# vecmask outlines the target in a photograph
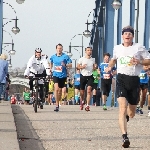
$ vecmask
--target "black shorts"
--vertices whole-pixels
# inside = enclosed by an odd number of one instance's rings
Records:
[[[148,83],[140,83],[140,89],[143,90],[147,89],[148,87]]]
[[[29,103],[31,101],[29,100],[25,100],[26,103]]]
[[[97,90],[98,83],[93,83],[93,90]]]
[[[48,92],[48,94],[53,94],[53,92]]]
[[[74,88],[80,90],[80,85],[74,85]]]
[[[58,83],[58,87],[61,88],[63,88],[65,84],[66,80],[66,77],[62,78],[61,78],[54,76],[53,75],[53,80],[54,84],[57,83]]]
[[[121,97],[125,97],[127,100],[129,104],[133,105],[137,105],[139,96],[140,88],[140,78],[137,76],[131,76],[123,74],[119,74],[117,75],[116,90],[117,98]]]
[[[105,79],[101,78],[101,87],[102,95],[106,95],[108,97],[111,90],[112,79]]]
[[[83,76],[81,73],[80,76],[80,88],[81,90],[85,90],[85,86],[87,86],[85,85],[93,87],[94,78],[93,75],[89,76]]]

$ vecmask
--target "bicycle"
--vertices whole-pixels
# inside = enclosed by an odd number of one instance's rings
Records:
[[[33,74],[36,76],[31,79],[31,80],[35,81],[34,87],[35,89],[35,98],[33,102],[33,105],[35,113],[37,112],[37,107],[38,109],[40,105],[39,94],[39,86],[38,81],[42,79],[44,80],[44,84],[45,82],[45,77],[42,77],[41,74]]]

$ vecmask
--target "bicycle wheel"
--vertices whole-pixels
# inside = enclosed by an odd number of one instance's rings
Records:
[[[37,111],[38,99],[38,80],[35,80],[36,91],[36,95],[35,99],[34,108],[35,114]]]

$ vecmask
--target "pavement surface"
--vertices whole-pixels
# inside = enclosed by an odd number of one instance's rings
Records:
[[[28,118],[33,128],[36,132],[39,142],[41,142],[45,150],[104,150],[122,150],[122,139],[120,130],[118,126],[118,108],[110,108],[106,111],[102,111],[102,107],[91,106],[91,111],[89,112],[79,110],[79,106],[73,105],[65,105],[61,106],[59,112],[53,112],[54,106],[45,105],[43,110],[38,109],[38,113],[34,113],[32,106],[28,105],[20,105],[25,114]],[[128,134],[131,144],[129,150],[150,150],[150,119],[147,115],[147,108],[145,106],[143,115],[136,115],[134,119],[130,119],[128,123]]]
[[[106,111],[102,111],[102,107],[91,106],[91,111],[89,112],[79,110],[79,106],[73,105],[65,105],[61,106],[59,112],[53,112],[54,106],[45,105],[43,110],[38,109],[38,113],[34,113],[32,105],[11,105],[7,102],[3,101],[0,105],[0,150],[80,150],[122,150],[122,141],[121,134],[120,130],[118,126],[118,108],[110,108]],[[145,106],[143,115],[136,115],[134,119],[130,119],[128,126],[128,133],[130,140],[131,144],[129,150],[150,150],[150,117],[147,117],[147,109]]]
[[[19,146],[17,137],[16,128],[13,115],[10,103],[5,101],[1,101],[0,106],[0,150],[19,150]]]

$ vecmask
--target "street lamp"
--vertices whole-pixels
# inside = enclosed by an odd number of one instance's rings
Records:
[[[91,33],[88,29],[88,24],[89,26],[88,19],[87,21],[86,25],[87,23],[87,28],[83,33],[83,34],[86,38],[91,37]]]
[[[6,61],[8,61],[9,62],[8,67],[11,68],[12,68],[11,60],[11,56],[10,54],[10,59]]]
[[[24,0],[16,0],[17,3],[20,4],[24,3],[26,1]]]
[[[83,47],[84,49],[83,42],[83,34],[76,34],[76,35],[72,37],[70,43],[69,48],[69,52],[71,52],[71,48],[74,47],[82,47],[82,58],[83,56]],[[77,35],[81,35],[82,37],[82,45],[80,46],[73,46],[72,47],[71,42]]]
[[[15,34],[19,33],[20,31],[20,30],[17,26],[17,22],[18,18],[17,20],[17,15],[16,16],[16,18],[14,19],[2,18],[5,19],[11,20],[9,21],[3,25],[3,27],[10,22],[12,22],[12,20],[15,20],[15,27],[13,27],[11,31]],[[9,5],[11,7],[15,14],[17,14],[16,11],[15,10],[12,5],[8,4],[10,3],[2,2],[5,4]]]
[[[121,1],[119,0],[113,0],[112,4],[111,4],[114,9],[118,10],[122,5]]]
[[[2,30],[5,32],[9,34],[12,40],[12,42],[10,43],[2,43],[5,44],[10,45],[11,44],[12,45],[12,49],[9,51],[11,55],[15,55],[16,50],[15,52],[14,48],[14,44],[13,39],[11,34],[5,30]]]

